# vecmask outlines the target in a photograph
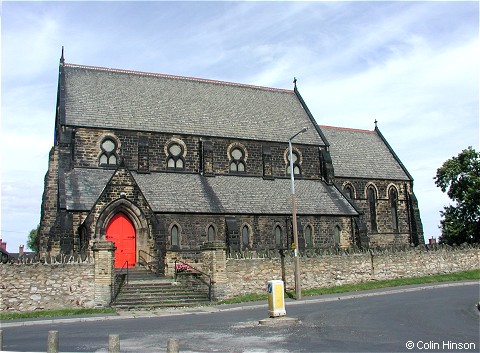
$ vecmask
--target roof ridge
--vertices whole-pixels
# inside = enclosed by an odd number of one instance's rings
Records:
[[[320,128],[334,129],[338,130],[347,131],[351,131],[367,133],[371,133],[372,134],[376,132],[373,130],[369,130],[353,128],[339,127],[324,125],[319,125]]]
[[[254,85],[238,83],[233,82],[192,77],[176,75],[172,75],[156,73],[140,71],[132,70],[110,68],[94,66],[68,63],[65,63],[64,66],[69,67],[111,72],[120,73],[140,75],[146,76],[159,77],[171,79],[179,79],[199,82],[233,86],[244,87],[264,90],[281,92],[286,93],[294,93],[294,90],[283,89],[263,86]]]

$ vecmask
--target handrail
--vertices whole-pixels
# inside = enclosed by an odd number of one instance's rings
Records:
[[[128,260],[126,260],[121,269],[119,274],[122,274],[123,270],[126,269],[126,284],[128,284],[129,267],[129,265]]]
[[[211,276],[200,270],[183,261],[175,259],[175,263],[174,268],[175,269],[174,276],[175,281],[177,281],[177,275],[182,272],[184,271],[177,271],[177,263],[181,263],[187,267],[187,272],[189,272],[199,274],[204,276],[208,278],[208,283],[201,281],[203,282],[207,285],[209,290],[208,295],[209,301],[213,300],[212,299],[212,281]],[[189,271],[191,268],[194,272]]]
[[[156,256],[149,253],[143,250],[139,250],[138,252],[139,256],[139,259],[144,261],[140,261],[139,264],[144,266],[145,268],[151,272],[153,272],[158,276],[160,273],[161,268],[160,263],[160,259]],[[144,254],[149,257],[154,259],[154,261],[148,261],[141,255]]]
[[[128,268],[129,270],[128,264],[128,260],[126,260],[119,272],[115,273],[113,286],[112,291],[112,302],[115,300],[123,284],[127,284],[128,286]],[[126,269],[126,273],[123,273],[124,269]],[[124,279],[122,280],[123,275],[125,275]]]

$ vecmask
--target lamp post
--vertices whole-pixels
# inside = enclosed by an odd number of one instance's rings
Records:
[[[297,223],[296,206],[296,202],[294,182],[294,171],[293,162],[292,141],[295,137],[307,131],[309,129],[305,126],[304,128],[291,137],[288,141],[289,143],[289,154],[290,168],[291,190],[292,209],[293,225],[293,231],[295,248],[294,251],[295,264],[294,271],[295,285],[296,299],[299,300],[302,298],[301,290],[300,275],[300,262],[298,254],[298,232]]]

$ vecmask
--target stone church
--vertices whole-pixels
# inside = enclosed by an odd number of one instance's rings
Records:
[[[423,244],[423,233],[419,210],[413,190],[413,179],[375,124],[374,131],[359,130],[318,125],[301,96],[295,81],[293,90],[262,87],[228,82],[71,64],[65,63],[63,53],[60,61],[55,121],[54,145],[50,151],[41,210],[39,253],[47,255],[88,253],[96,240],[109,240],[115,243],[115,267],[132,266],[154,259],[163,267],[166,257],[182,254],[193,257],[209,242],[223,243],[225,251],[289,249],[297,245],[299,249],[356,246],[365,248],[380,246]],[[293,244],[290,166],[294,170],[299,245]],[[293,146],[290,162],[289,139]],[[291,138],[306,127],[307,131]]]

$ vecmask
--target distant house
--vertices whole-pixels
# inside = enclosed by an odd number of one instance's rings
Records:
[[[120,268],[127,262],[132,267],[147,255],[162,261],[170,254],[178,252],[193,254],[201,250],[203,244],[214,241],[223,243],[228,251],[243,249],[283,249],[292,247],[292,213],[290,197],[290,168],[288,140],[305,126],[307,131],[292,139],[300,249],[315,247],[381,246],[423,243],[423,233],[411,176],[378,130],[365,131],[318,126],[296,87],[292,90],[270,88],[210,80],[69,64],[61,56],[59,72],[54,146],[51,151],[42,204],[39,253],[55,255],[87,252],[96,239],[116,242],[115,265]]]

